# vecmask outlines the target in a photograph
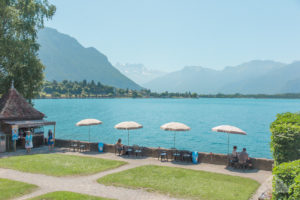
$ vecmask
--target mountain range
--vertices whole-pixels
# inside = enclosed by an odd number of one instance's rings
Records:
[[[277,62],[270,60],[255,60],[235,66],[226,67],[222,70],[216,70],[208,68],[196,66],[187,66],[180,70],[169,73],[149,69],[140,64],[121,64],[117,63],[115,67],[111,64],[106,56],[93,47],[85,48],[75,39],[68,35],[63,34],[52,28],[44,28],[38,32],[38,43],[40,44],[39,57],[45,66],[45,79],[50,81],[55,80],[60,81],[64,80],[81,81],[85,79],[88,81],[99,81],[103,84],[126,89],[126,88],[139,90],[143,88],[147,88],[157,92],[169,91],[170,92],[196,92],[200,94],[215,94],[219,93],[230,94],[236,93],[247,94],[268,94],[291,93],[300,93],[300,60],[289,64]]]
[[[300,62],[294,62],[290,64],[286,64],[269,60],[255,60],[233,67],[226,67],[222,70],[215,70],[207,68],[195,66],[191,66],[185,67],[181,70],[169,73],[161,77],[155,79],[143,85],[145,87],[158,92],[166,91],[173,92],[186,92],[184,91],[196,92],[202,94],[214,94],[218,93],[231,94],[235,93],[248,94],[267,94],[290,93],[300,93]]]
[[[129,78],[139,84],[142,85],[158,77],[162,76],[166,74],[167,73],[162,71],[156,70],[152,70],[148,68],[147,68],[142,64],[132,64],[128,63],[124,64],[116,63],[115,66],[120,71]]]
[[[50,81],[54,80],[59,81],[66,80],[77,81],[81,81],[85,79],[89,81],[93,80],[97,82],[99,81],[103,84],[113,86],[119,88],[139,89],[143,88],[131,80],[124,75],[109,62],[106,56],[93,47],[85,48],[75,39],[68,35],[63,34],[52,28],[44,28],[38,32],[38,43],[40,44],[39,57],[45,66],[45,78]]]

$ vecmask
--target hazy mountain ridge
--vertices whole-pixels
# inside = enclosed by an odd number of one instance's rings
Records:
[[[286,64],[269,60],[256,60],[244,63],[237,66],[232,66],[226,67],[222,70],[215,70],[203,67],[195,66],[188,66],[178,71],[167,73],[161,71],[148,69],[141,64],[117,64],[118,70],[109,62],[106,56],[93,47],[85,48],[75,39],[65,34],[60,33],[54,29],[46,28],[39,32],[38,36],[38,41],[41,45],[39,55],[42,62],[46,67],[45,71],[46,79],[61,81],[65,79],[75,81],[89,80],[99,81],[104,84],[113,86],[118,88],[141,89],[140,86],[128,78],[130,78],[150,89],[159,92],[167,91],[172,92],[184,92],[188,91],[195,92],[202,94],[214,94],[219,93],[230,94],[234,93],[251,94],[261,94],[296,93],[300,92],[300,61]]]
[[[289,64],[283,64],[283,63],[266,60],[255,60],[233,67],[227,67],[220,71],[201,67],[186,67],[181,70],[167,74],[165,76],[157,78],[145,84],[145,87],[149,88],[154,91],[159,91],[180,92],[189,91],[204,94],[214,94],[219,93],[230,94],[234,93],[251,94],[256,94],[263,93],[267,94],[286,93],[295,93],[300,91],[300,85],[296,86],[295,84],[300,82],[300,62],[296,62]]]
[[[142,64],[135,64],[125,63],[127,64],[116,63],[115,66],[122,73],[137,83],[141,85],[154,79],[161,76],[166,74],[167,73],[162,71],[156,70],[152,70],[147,68]]]
[[[60,33],[56,30],[51,28],[44,28],[38,32],[38,43],[40,44],[39,57],[44,65],[46,66],[45,72],[46,80],[50,81],[55,80],[60,81],[64,80],[81,81],[84,79],[91,81],[91,80],[98,81],[106,85],[110,85],[118,88],[141,89],[141,87],[137,84],[125,76],[110,63],[105,55],[100,52],[93,47],[85,48],[75,39],[65,34]]]

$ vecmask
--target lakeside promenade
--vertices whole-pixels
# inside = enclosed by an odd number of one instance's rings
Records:
[[[88,157],[102,158],[114,160],[126,161],[128,164],[115,169],[110,170],[86,176],[78,176],[56,177],[38,174],[27,173],[9,169],[4,169],[0,168],[0,177],[35,184],[39,186],[39,190],[16,199],[26,199],[50,192],[63,190],[65,191],[78,192],[91,195],[119,199],[123,200],[127,199],[131,200],[144,199],[177,199],[166,195],[149,192],[142,189],[135,189],[123,188],[112,186],[105,186],[96,182],[97,179],[106,175],[145,165],[153,165],[175,167],[189,169],[206,171],[242,177],[249,178],[258,181],[261,185],[251,199],[256,199],[264,192],[270,189],[272,174],[270,171],[260,170],[251,170],[247,171],[228,169],[223,165],[218,165],[203,163],[196,165],[189,163],[160,162],[156,158],[148,157],[137,158],[133,157],[122,157],[118,156],[113,153],[99,153],[95,151],[87,152],[69,152],[69,148],[55,148],[54,152],[49,152],[47,147],[43,147],[39,148],[34,148],[31,154],[46,154],[50,153],[61,154],[74,155]],[[0,154],[0,158],[22,155],[25,155],[25,150],[19,150],[16,152],[9,152]]]

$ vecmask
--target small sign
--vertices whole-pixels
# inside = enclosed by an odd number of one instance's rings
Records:
[[[13,140],[18,140],[18,135],[19,137],[18,132],[18,126],[12,126],[12,140],[15,141]]]

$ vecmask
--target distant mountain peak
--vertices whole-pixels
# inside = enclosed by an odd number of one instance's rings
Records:
[[[173,92],[184,92],[188,91],[195,92],[202,94],[230,93],[253,94],[271,94],[289,92],[300,92],[300,87],[293,84],[299,83],[300,77],[300,62],[297,61],[290,64],[286,64],[269,60],[254,60],[252,61],[246,62],[236,66],[225,67],[223,70],[216,70],[195,66],[187,66],[180,70],[170,73],[144,84],[145,87],[158,92],[166,91]]]
[[[200,66],[186,66],[181,70],[184,71],[199,71],[197,72],[202,71],[210,71],[214,69],[207,68]]]
[[[139,84],[142,85],[147,82],[163,75],[167,73],[162,71],[149,69],[142,64],[138,63],[132,63],[134,64],[128,63],[123,64],[119,63],[116,63],[115,65],[117,69],[118,69],[125,75]]]
[[[85,79],[89,81],[94,80],[94,81],[120,88],[141,89],[141,87],[121,73],[109,62],[106,56],[93,47],[84,48],[74,37],[61,33],[54,29],[46,27],[38,32],[38,42],[40,45],[39,56],[42,62],[46,66],[45,73],[46,79],[50,81],[55,80],[60,81],[64,80],[81,81]]]

